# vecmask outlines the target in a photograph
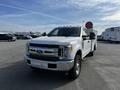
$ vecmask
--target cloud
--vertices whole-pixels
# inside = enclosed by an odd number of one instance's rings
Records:
[[[68,4],[76,8],[81,9],[82,7],[82,10],[92,10],[90,11],[94,10],[92,11],[97,10],[97,13],[102,13],[104,16],[105,13],[109,13],[114,12],[118,10],[119,10],[120,6],[120,0],[66,0]]]
[[[0,18],[11,17],[20,17],[32,14],[33,13],[23,13],[25,14],[21,13],[23,14],[10,14],[4,15],[0,15]]]
[[[106,20],[106,22],[108,25],[105,26],[107,26],[114,25],[113,23],[116,23],[116,21],[120,21],[120,0],[66,0],[68,4],[74,7],[79,9],[83,9],[84,11],[85,13],[85,11],[88,12],[90,11],[90,13],[87,13],[91,15],[92,19],[93,19],[95,18],[96,23],[97,22],[104,23]],[[107,23],[107,22],[109,22],[111,23]],[[94,16],[94,18],[92,17]],[[90,20],[90,17],[89,18]],[[103,25],[104,27],[104,24]]]
[[[43,30],[56,26],[61,25],[59,26],[68,25],[81,25],[81,23],[84,19],[84,21],[90,20],[94,22],[95,22],[95,28],[97,28],[101,30],[104,30],[104,28],[114,25],[120,21],[120,0],[26,0],[24,3],[23,0],[16,0],[9,2],[9,0],[3,0],[7,2],[4,2],[0,3],[0,6],[2,6],[10,9],[11,7],[11,10],[16,9],[24,12],[18,12],[15,13],[14,11],[10,13],[2,14],[0,17],[0,19],[6,21],[14,23],[19,25],[12,25],[11,24],[11,28],[14,27],[12,28],[21,27],[21,30],[25,30],[23,29],[30,30],[28,29],[33,28],[33,30]],[[40,26],[35,26],[35,25],[39,25]],[[43,26],[41,25],[44,24]],[[19,26],[22,25],[24,26]],[[31,27],[30,26],[31,24]],[[30,28],[27,28],[28,27]]]
[[[19,7],[11,5],[4,4],[0,4],[0,6],[9,7],[10,8],[14,8],[19,10],[23,10],[29,12],[36,14],[37,14],[47,17],[57,20],[65,22],[71,22],[69,20],[61,19],[63,18],[56,17],[52,15],[47,14],[42,12],[29,9],[23,8],[24,7]],[[7,16],[7,15],[6,14],[6,16]],[[12,15],[11,14],[11,16],[12,16]]]
[[[90,7],[92,7],[100,4],[101,3],[106,3],[110,4],[108,3],[116,4],[120,3],[120,0],[66,0],[68,3],[74,5],[72,4],[82,7],[87,7],[85,6]]]
[[[8,31],[15,32],[26,32],[31,31],[36,32],[37,31],[42,32],[46,32],[44,31],[49,32],[51,30],[53,29],[51,28],[55,27],[51,25],[49,26],[50,25],[46,26],[47,25],[43,26],[45,25],[33,26],[28,26],[20,25],[12,23],[1,21],[0,24],[0,31],[6,31],[10,32]]]
[[[48,33],[49,32],[56,27],[63,26],[76,26],[80,24],[54,24],[40,25],[31,25],[33,26],[27,25],[29,26],[17,24],[4,21],[0,21],[0,31],[7,31],[18,32],[16,31],[24,32],[31,31],[36,32],[37,31],[42,33],[43,32],[47,32]]]
[[[4,4],[0,3],[0,6],[11,8],[17,9],[20,10],[25,10],[26,12],[27,9],[19,7],[18,7],[11,5]]]
[[[120,21],[120,11],[119,11],[115,13],[114,13],[111,15],[106,16],[101,19],[101,20],[106,21]]]

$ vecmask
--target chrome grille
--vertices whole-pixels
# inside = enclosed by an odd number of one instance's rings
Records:
[[[58,57],[58,48],[43,48],[33,47],[29,47],[29,53],[34,54],[46,56],[54,56]]]
[[[62,47],[58,45],[52,45],[40,44],[30,43],[29,46],[29,53],[31,58],[36,59],[43,59],[41,60],[52,59],[53,57],[53,60],[56,59],[60,58],[58,57],[63,57],[64,55],[64,47]]]

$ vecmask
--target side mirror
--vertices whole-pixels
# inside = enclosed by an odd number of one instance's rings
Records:
[[[41,35],[43,36],[47,36],[47,33],[45,32]]]
[[[82,38],[84,40],[89,40],[89,36],[83,35]]]
[[[83,40],[87,40],[86,36],[82,36]]]
[[[96,33],[92,32],[90,34],[90,39],[95,39],[95,34]]]

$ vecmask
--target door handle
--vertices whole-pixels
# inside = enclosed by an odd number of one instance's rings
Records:
[[[88,43],[90,42],[89,40]]]

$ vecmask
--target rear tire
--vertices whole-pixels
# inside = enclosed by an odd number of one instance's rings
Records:
[[[74,64],[73,68],[69,71],[69,74],[70,78],[74,80],[75,79],[80,75],[81,69],[81,56],[80,55],[76,55],[75,57]]]
[[[89,53],[89,56],[94,56],[94,51],[93,51]]]
[[[88,54],[90,55],[88,56],[94,56],[94,53],[96,49],[96,46],[94,46],[94,50]]]

